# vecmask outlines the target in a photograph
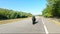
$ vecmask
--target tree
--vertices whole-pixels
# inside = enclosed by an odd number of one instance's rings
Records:
[[[47,7],[43,10],[42,14],[45,16],[49,17],[53,16],[51,17],[60,17],[60,9],[59,11],[60,7],[60,0],[47,0]]]
[[[26,18],[30,16],[32,16],[32,14],[30,13],[23,12],[19,11],[21,12],[12,10],[0,8],[0,19],[10,19],[21,18]]]

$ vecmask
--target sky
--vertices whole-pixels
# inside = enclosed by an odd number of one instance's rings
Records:
[[[46,7],[46,0],[0,0],[0,8],[12,9],[13,10],[17,11],[21,11],[33,14],[34,15],[42,14],[42,10]]]

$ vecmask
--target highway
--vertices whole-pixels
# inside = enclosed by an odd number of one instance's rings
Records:
[[[32,18],[21,20],[23,21],[14,22],[16,23],[11,23],[0,25],[0,33],[16,33],[29,34],[59,34],[60,32],[60,26],[57,25],[53,23],[45,18],[41,17],[37,16],[39,17],[36,17],[36,21],[37,23],[33,25],[32,22]]]

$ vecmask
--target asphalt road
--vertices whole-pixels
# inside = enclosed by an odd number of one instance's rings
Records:
[[[6,24],[0,25],[0,33],[5,33],[3,34],[8,33],[18,33],[29,34],[27,33],[32,34],[59,34],[60,32],[60,26],[57,25],[51,22],[44,18],[40,17],[36,17],[36,22],[37,22],[34,26],[32,23],[32,19],[31,18],[24,20],[13,23]]]

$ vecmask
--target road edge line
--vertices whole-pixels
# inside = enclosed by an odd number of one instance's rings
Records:
[[[44,23],[42,18],[42,23],[43,23],[46,34],[50,34],[49,33],[45,24]]]

